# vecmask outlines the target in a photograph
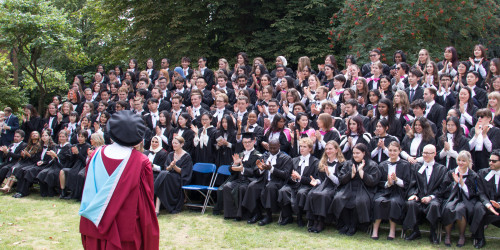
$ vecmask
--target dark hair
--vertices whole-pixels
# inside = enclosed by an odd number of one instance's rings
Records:
[[[392,101],[387,98],[383,98],[379,100],[379,106],[381,102],[382,103],[388,106],[388,110],[387,113],[389,124],[393,124],[392,123],[395,117],[395,113],[394,108],[392,102]],[[376,115],[377,119],[380,119],[380,115],[381,115],[377,107],[376,111]]]
[[[423,99],[418,99],[414,101],[410,104],[411,109],[412,108],[413,109],[417,107],[418,107],[424,110],[426,109],[426,105],[425,101],[421,100]]]
[[[336,60],[334,55],[330,54],[331,55],[327,55],[326,58],[329,58],[332,66],[334,67],[332,68],[334,72],[334,74],[337,73],[338,69],[337,61]]]
[[[249,78],[244,74],[241,74],[237,76],[237,78],[238,80],[242,78],[246,80]]]
[[[476,71],[470,70],[472,71],[468,71],[467,74],[473,74],[475,77],[479,79],[480,78],[480,74]]]
[[[233,117],[230,115],[224,115],[222,119],[221,120],[219,129],[220,131],[228,133],[228,135],[234,133],[236,130],[235,123],[234,125]],[[224,129],[222,123],[223,120],[226,120],[227,122],[227,130]]]
[[[419,70],[415,68],[412,69],[408,72],[420,78],[423,76],[422,72]]]
[[[136,59],[131,59],[130,58],[129,63],[132,62],[135,64],[135,68],[133,69],[138,70],[138,63]]]
[[[124,74],[125,76],[128,75],[131,77],[131,80],[133,83],[137,81],[136,80],[135,74],[129,71],[126,71]],[[124,80],[126,80],[125,78]]]
[[[38,117],[39,115],[36,108],[33,108],[35,107],[31,104],[27,104],[24,108],[30,110],[31,114],[31,117]]]
[[[190,63],[191,61],[189,57],[182,57],[181,60],[181,62],[186,62]]]
[[[185,127],[189,129],[190,129],[191,125],[191,115],[190,117],[189,113],[185,112],[181,112],[180,116],[178,117],[184,117],[182,118],[186,119],[186,123]]]
[[[452,74],[447,73],[443,73],[439,76],[439,80],[440,80],[444,77],[448,77],[448,78],[452,79],[454,78],[450,75]]]
[[[277,126],[279,121],[281,120],[285,120],[286,121],[285,117],[279,113],[277,113],[274,117],[272,121],[271,122],[270,128],[268,130],[266,134],[266,137],[268,137],[271,132],[280,132],[284,130],[284,128],[281,130],[279,130]]]
[[[166,124],[165,126],[167,133],[171,131],[172,129],[171,115],[168,111],[164,110],[165,111],[161,111],[160,114],[163,114],[165,118],[165,122]],[[157,123],[157,126],[163,126],[160,122],[159,120]]]
[[[358,115],[349,119],[349,123],[348,123],[346,131],[346,135],[350,136],[352,132],[355,132],[359,135],[357,136],[362,136],[365,132],[365,130],[363,124],[362,118]],[[356,122],[357,126],[357,131],[351,131],[349,124],[351,120],[355,122]]]
[[[377,105],[380,100],[381,98],[382,100],[382,97],[380,91],[377,89],[372,89],[368,91],[368,103],[372,104],[373,106],[374,104]],[[378,98],[377,103],[371,103],[371,101],[369,99],[370,93],[374,93]]]
[[[393,61],[396,62],[395,58],[398,53],[399,55],[400,53],[401,57],[402,62],[406,62],[406,54],[401,50],[397,50],[393,55]]]
[[[357,149],[364,153],[364,155],[365,165],[369,160],[370,162],[370,153],[368,152],[368,148],[365,144],[361,143],[357,143],[353,148],[353,149]],[[355,162],[353,158],[352,160],[353,164]]]
[[[369,52],[374,52],[378,54],[379,56],[381,53],[382,52],[378,49],[373,49]]]
[[[87,139],[88,137],[88,131],[86,130],[79,130],[77,134],[79,136],[81,136]]]
[[[449,50],[452,54],[452,60],[451,58],[452,66],[453,68],[457,68],[459,60],[458,58],[458,54],[456,50],[453,46],[450,46],[445,48],[445,51]]]
[[[15,131],[15,134],[19,134],[23,139],[25,136],[25,132],[23,130],[19,129]]]
[[[300,130],[300,125],[297,124],[297,123],[301,118],[305,116],[306,117],[307,117],[309,116],[305,113],[301,112],[296,115],[296,117],[295,122],[296,126],[295,128]],[[309,119],[308,118],[308,123],[306,127],[303,129],[305,130],[309,129],[310,125]]]
[[[412,123],[411,130],[407,133],[408,137],[412,139],[415,137],[414,132],[414,128],[417,121],[420,122],[420,126],[422,127],[422,136],[423,140],[428,141],[435,140],[434,136],[435,136],[430,125],[428,119],[422,116],[415,119]]]
[[[352,64],[356,64],[356,57],[355,59],[354,55],[346,55],[345,58],[344,63],[347,64],[347,60],[350,60]]]
[[[405,62],[401,62],[400,64],[399,62],[400,67],[404,70],[405,74],[408,74],[410,68],[409,65]]]
[[[386,128],[386,132],[389,128],[390,126],[390,124],[388,120],[384,118],[384,119],[377,120],[379,121],[376,123],[380,123],[381,126],[385,128]]]
[[[473,100],[471,87],[470,89],[468,86],[463,86],[460,91],[463,89],[465,89],[467,92],[468,90],[469,98],[467,102],[467,112],[471,111],[474,105]],[[458,97],[455,106],[455,108],[458,110],[460,110],[460,100]]]
[[[459,145],[459,139],[461,136],[463,132],[461,131],[463,131],[460,124],[459,118],[452,116],[451,116],[446,119],[446,123],[449,123],[447,122],[452,121],[455,125],[457,128],[455,132],[453,134],[453,145]],[[447,141],[447,133],[444,133],[441,137],[440,139],[444,142]],[[446,132],[448,132],[447,128],[445,125]]]
[[[334,80],[341,81],[339,82],[345,83],[346,81],[346,80],[345,76],[341,74],[337,74],[334,78]]]
[[[243,57],[245,65],[248,65],[248,55],[244,52],[239,52],[237,55],[237,57],[241,55]]]
[[[491,153],[491,155],[494,155],[500,158],[500,149],[494,149]]]

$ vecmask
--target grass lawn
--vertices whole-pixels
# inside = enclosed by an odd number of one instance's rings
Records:
[[[213,249],[218,248],[296,248],[323,248],[345,249],[349,248],[388,249],[413,248],[428,249],[438,248],[428,243],[428,234],[423,233],[423,239],[413,242],[406,242],[399,238],[392,242],[385,241],[388,230],[382,230],[378,241],[371,240],[366,232],[359,232],[353,237],[341,236],[331,227],[320,234],[311,234],[304,228],[298,228],[295,224],[282,227],[274,223],[265,227],[260,227],[256,225],[247,225],[244,221],[238,222],[230,220],[225,220],[220,216],[212,216],[209,209],[205,215],[187,211],[174,215],[168,215],[163,212],[159,218],[161,236],[160,245],[162,249],[167,248]],[[81,249],[80,235],[78,230],[79,218],[77,212],[79,208],[79,203],[55,198],[41,198],[37,193],[28,197],[16,200],[9,195],[0,195],[0,249]],[[500,249],[500,240],[494,239],[488,239],[486,249]],[[500,230],[492,227],[486,231],[489,236],[500,237]],[[473,249],[472,243],[468,238],[466,244],[466,249]],[[457,237],[452,237],[452,243],[456,244]],[[439,244],[439,248],[444,248],[444,244]],[[396,234],[400,236],[400,229]]]

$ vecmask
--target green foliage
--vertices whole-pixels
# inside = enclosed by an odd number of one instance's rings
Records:
[[[77,33],[68,20],[64,11],[53,6],[51,2],[46,0],[5,0],[1,6],[0,13],[0,46],[6,49],[16,51],[22,73],[25,78],[21,81],[29,88],[35,84],[37,90],[34,96],[39,96],[38,103],[38,109],[41,114],[45,98],[48,94],[63,88],[61,85],[54,89],[54,82],[59,83],[60,78],[57,72],[63,64],[67,64],[68,61],[75,62],[85,62],[86,58],[77,42],[78,40],[75,36]]]
[[[57,95],[65,96],[65,95],[69,89],[69,84],[66,83],[66,75],[64,71],[58,71],[52,68],[46,68],[43,77],[43,88],[46,91],[45,96],[50,97]],[[23,73],[23,78],[21,82],[21,86],[26,90],[30,92],[30,100],[37,100],[41,97],[41,93],[38,91],[39,87],[37,83],[30,74],[25,71]],[[44,107],[52,101],[51,98],[44,99],[42,104]]]
[[[2,53],[0,56],[0,110],[3,110],[7,105],[15,110],[28,102],[24,91],[17,87],[12,84],[13,78],[11,74],[13,67],[6,54]]]
[[[385,54],[381,60],[392,65],[392,53],[396,50],[400,49],[407,52],[410,62],[415,62],[418,50],[425,48],[431,53],[431,57],[436,60],[442,60],[444,48],[448,46],[454,46],[457,50],[460,58],[467,58],[472,55],[473,45],[481,43],[488,47],[499,43],[498,27],[500,23],[499,18],[495,14],[498,10],[498,2],[493,0],[465,1],[453,0],[449,1],[437,0],[412,0],[398,1],[370,0],[366,1],[352,0],[346,0],[341,10],[332,16],[334,21],[330,35],[332,45],[339,45],[345,50],[368,61],[368,51],[374,48],[380,48]],[[490,55],[498,54],[500,51],[490,51]]]
[[[92,17],[98,37],[92,42],[105,48],[99,57],[89,56],[93,58],[99,58],[98,62],[121,62],[125,66],[128,58],[138,58],[140,68],[144,68],[146,59],[153,56],[157,64],[162,57],[169,57],[174,65],[180,64],[181,57],[188,56],[195,60],[198,56],[208,57],[209,67],[216,67],[218,59],[223,57],[234,63],[236,54],[241,51],[246,51],[250,57],[262,56],[271,65],[277,55],[284,55],[292,64],[296,63],[299,57],[307,55],[322,62],[324,56],[333,51],[328,46],[328,30],[331,13],[337,11],[340,1],[312,0],[302,1],[298,0],[290,1],[281,0],[275,1],[245,0],[187,1],[163,0],[137,1],[103,0],[88,0],[85,8]]]

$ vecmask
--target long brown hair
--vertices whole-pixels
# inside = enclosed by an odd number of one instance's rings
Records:
[[[417,121],[420,122],[420,126],[422,127],[422,136],[423,140],[428,141],[429,141],[434,138],[434,134],[430,125],[428,121],[425,117],[418,117],[420,118],[416,118],[413,122],[410,131],[407,133],[408,137],[413,139],[415,136],[415,130],[414,128]]]
[[[342,150],[337,142],[333,140],[331,140],[326,143],[325,147],[325,149],[327,145],[331,145],[337,150],[337,154],[336,157],[339,163],[343,163],[345,160],[344,156],[343,155]],[[318,166],[318,170],[322,172],[324,172],[324,169],[327,167],[328,163],[328,157],[326,153],[327,152],[324,152],[322,157]]]

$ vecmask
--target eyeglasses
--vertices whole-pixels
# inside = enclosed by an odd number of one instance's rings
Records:
[[[283,69],[279,69],[276,71],[280,72],[285,71]]]
[[[375,57],[379,54],[372,54],[368,55],[371,57]]]
[[[496,163],[500,160],[495,160],[489,159],[489,162],[494,163]]]
[[[423,152],[423,154],[429,155],[434,154],[434,152]]]
[[[400,70],[402,68],[398,67],[397,66],[396,70]]]

